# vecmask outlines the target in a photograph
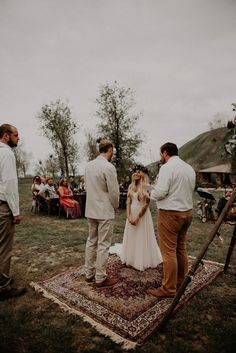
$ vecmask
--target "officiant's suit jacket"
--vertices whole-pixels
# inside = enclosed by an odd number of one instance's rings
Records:
[[[88,218],[105,220],[106,219],[112,219],[115,217],[115,213],[114,209],[117,209],[119,204],[119,185],[117,179],[117,175],[115,167],[105,158],[100,154],[97,158],[89,162],[88,163],[85,170],[85,179],[87,196],[86,199],[86,205],[85,216]]]

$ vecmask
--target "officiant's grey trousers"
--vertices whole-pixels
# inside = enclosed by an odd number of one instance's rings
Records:
[[[0,274],[4,274],[9,275],[13,244],[14,240],[15,229],[15,225],[13,223],[13,217],[10,209],[7,204],[0,204]]]
[[[94,276],[97,283],[99,283],[105,280],[107,276],[106,268],[109,254],[109,249],[111,245],[113,229],[114,220],[99,220],[88,218],[89,231],[89,235],[87,240],[85,254],[85,258],[86,276],[88,279]]]

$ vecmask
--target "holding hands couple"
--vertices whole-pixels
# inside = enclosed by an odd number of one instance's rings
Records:
[[[113,229],[114,211],[118,207],[119,195],[119,188],[115,168],[110,162],[113,152],[113,144],[107,140],[102,140],[99,146],[100,156],[88,163],[85,173],[87,188],[86,216],[89,224],[89,235],[86,246],[85,260],[86,270],[86,281],[92,281],[95,277],[96,287],[113,286],[119,279],[107,277],[106,268],[109,252],[118,254],[123,263],[136,269],[142,271],[150,267],[156,267],[163,259],[163,278],[161,287],[157,289],[150,289],[148,293],[158,298],[173,297],[178,287],[182,282],[188,271],[188,262],[186,244],[186,235],[192,219],[192,195],[195,185],[195,173],[192,167],[179,158],[177,146],[172,143],[167,143],[160,147],[160,151],[162,166],[160,170],[157,183],[150,193],[147,169],[141,166],[136,166],[132,176],[132,181],[128,189],[127,202],[127,217],[122,244],[116,244],[110,248]],[[157,202],[158,218],[157,226],[160,250],[156,240],[151,214],[149,208],[150,198]]]

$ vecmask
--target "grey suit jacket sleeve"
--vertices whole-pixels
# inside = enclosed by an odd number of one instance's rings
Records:
[[[105,173],[109,197],[111,203],[115,210],[116,209],[117,209],[119,205],[119,186],[117,178],[117,175],[115,167],[114,167],[111,163],[110,168],[108,168]]]

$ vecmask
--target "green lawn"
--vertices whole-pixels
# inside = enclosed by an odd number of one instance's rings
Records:
[[[81,318],[66,313],[55,304],[34,291],[29,285],[31,281],[55,274],[71,267],[78,266],[84,263],[84,252],[88,229],[86,219],[70,220],[56,217],[30,213],[31,203],[30,183],[21,180],[20,187],[21,211],[24,218],[21,224],[17,228],[17,234],[12,263],[12,272],[16,285],[24,285],[28,287],[28,291],[25,296],[0,303],[0,353],[57,353],[102,352],[107,353],[123,351],[120,346],[101,335],[88,324],[83,322]],[[227,274],[221,276],[211,285],[195,296],[184,308],[171,318],[164,330],[155,334],[144,346],[137,348],[134,352],[158,352],[167,353],[196,352],[200,353],[204,352],[215,353],[232,352],[236,344],[235,333],[236,324],[235,305],[236,290],[235,281],[236,257],[234,252]],[[189,233],[188,249],[190,255],[196,256],[204,244],[213,225],[210,223],[202,224],[196,215],[196,203],[198,198],[195,194],[195,201],[194,218]],[[224,262],[232,235],[233,227],[225,223],[220,230],[223,243],[217,238],[207,251],[206,258],[215,261]],[[125,211],[119,210],[116,218],[113,242],[121,242],[125,220]],[[154,222],[156,218],[155,205],[150,205]],[[221,192],[216,192],[217,199]]]

